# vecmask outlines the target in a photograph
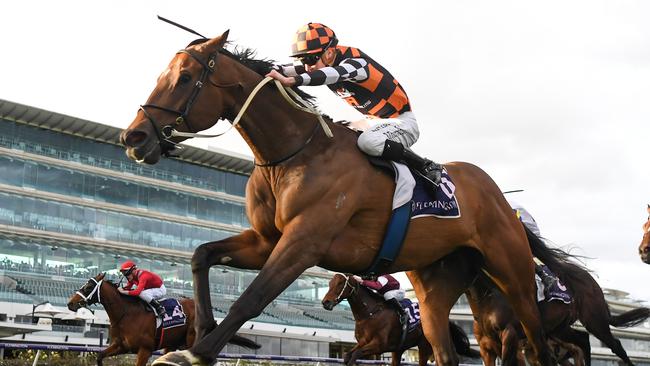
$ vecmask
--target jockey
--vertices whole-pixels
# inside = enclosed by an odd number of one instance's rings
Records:
[[[358,276],[353,276],[361,285],[371,289],[382,295],[387,302],[397,310],[400,318],[400,322],[403,323],[406,319],[407,315],[399,302],[405,298],[405,290],[401,288],[399,281],[389,274],[385,274],[377,277],[376,279],[370,280],[364,280]]]
[[[163,318],[165,314],[164,308],[157,300],[166,295],[166,289],[160,276],[152,272],[137,268],[134,262],[129,260],[122,264],[120,271],[128,280],[127,284],[122,288],[117,289],[122,294],[130,296],[137,296],[153,307],[156,311],[159,317]],[[135,285],[135,289],[131,288]]]
[[[419,136],[418,125],[407,95],[397,80],[381,65],[357,48],[338,45],[338,40],[334,32],[328,27],[319,23],[308,23],[297,31],[292,47],[292,56],[300,61],[300,65],[288,65],[276,66],[265,76],[277,79],[283,86],[311,86],[326,85],[353,107],[366,116],[357,144],[362,151],[369,155],[403,163],[415,170],[431,185],[437,186],[440,181],[442,166],[414,153],[409,147],[415,143]]]
[[[541,232],[536,221],[532,216],[522,205],[506,196],[506,198],[519,220],[533,233],[538,237],[541,237]],[[544,263],[534,256],[534,258],[536,275],[540,278],[544,286],[544,293],[548,296],[549,289],[553,286],[557,279],[549,274],[543,269]]]

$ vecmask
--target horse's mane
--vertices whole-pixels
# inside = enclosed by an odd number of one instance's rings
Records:
[[[357,285],[359,289],[359,291],[364,291],[370,295],[373,298],[378,301],[383,303],[384,302],[386,301],[383,296],[369,288],[360,284],[361,283],[357,283]]]
[[[236,61],[259,74],[259,75],[264,76],[273,69],[276,61],[268,58],[256,58],[256,50],[251,48],[241,47],[234,45],[231,52],[224,48],[220,49],[220,53]],[[297,87],[291,87],[301,98],[310,103],[315,107],[316,106],[315,97]],[[188,47],[206,42],[208,39],[201,38],[193,41],[186,47]],[[227,44],[231,44],[229,41]]]

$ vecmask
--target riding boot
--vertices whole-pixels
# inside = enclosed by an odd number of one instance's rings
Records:
[[[407,316],[408,316],[406,312],[402,307],[399,301],[395,298],[392,298],[386,301],[391,305],[389,306],[391,306],[395,308],[398,314],[399,320],[400,320],[400,324],[406,324],[407,320]]]
[[[400,143],[395,141],[387,140],[386,139],[382,156],[382,157],[393,161],[404,163],[410,168],[418,172],[421,177],[425,179],[430,186],[434,189],[438,187],[441,179],[442,166],[428,159],[421,157],[408,148],[406,148]]]
[[[556,281],[556,278],[552,276],[546,271],[543,268],[543,266],[536,263],[535,266],[535,272],[540,278],[544,287],[544,294],[546,298],[549,298],[551,288],[552,288]]]
[[[152,299],[149,304],[153,307],[160,318],[164,318],[166,313],[164,307],[156,299]]]

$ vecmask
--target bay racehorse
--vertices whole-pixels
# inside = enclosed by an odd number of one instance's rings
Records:
[[[379,250],[391,212],[394,180],[372,166],[356,146],[356,133],[327,119],[324,129],[314,116],[289,104],[274,85],[267,85],[252,93],[273,65],[268,61],[251,59],[247,54],[234,54],[224,49],[228,32],[216,38],[197,40],[178,52],[160,76],[152,93],[120,137],[128,156],[135,161],[154,164],[187,137],[176,132],[197,132],[212,127],[220,117],[231,121],[251,149],[257,165],[249,178],[246,190],[246,208],[251,228],[229,238],[203,244],[196,248],[192,260],[195,299],[197,340],[190,350],[168,354],[156,360],[155,364],[182,365],[212,363],[226,343],[244,323],[260,314],[265,307],[307,269],[317,265],[336,272],[359,273],[369,268]],[[456,291],[443,293],[454,298],[446,299],[432,290],[445,284],[437,283],[431,265],[460,246],[473,248],[483,256],[485,269],[509,300],[541,364],[552,364],[535,300],[533,261],[525,233],[497,185],[483,170],[469,163],[455,162],[444,165],[454,182],[462,216],[456,219],[419,218],[412,220],[399,256],[384,272],[408,271],[420,304],[423,330],[433,347],[435,360],[441,366],[459,363],[449,336],[448,313],[459,295]],[[215,264],[261,271],[234,304],[220,325],[213,320],[207,271]],[[323,131],[331,128],[334,138]]]
[[[650,265],[650,204],[647,204],[647,210],[649,215],[648,218],[642,227],[643,231],[643,236],[642,241],[639,247],[639,254],[643,262]]]
[[[146,309],[146,304],[137,297],[122,295],[117,290],[117,285],[104,278],[103,273],[92,278],[71,297],[67,305],[69,310],[76,311],[82,307],[98,303],[102,304],[106,311],[110,321],[109,335],[110,343],[107,348],[98,353],[97,364],[101,366],[104,358],[127,353],[137,353],[136,366],[144,366],[153,352],[159,349],[172,350],[185,349],[191,346],[195,338],[195,332],[193,327],[194,313],[194,301],[188,297],[179,299],[187,318],[187,324],[170,328],[161,333],[156,331],[156,315]],[[246,338],[236,335],[229,342],[243,347],[255,349],[261,348],[258,344]]]
[[[402,326],[395,310],[387,304],[383,297],[361,285],[349,275],[337,274],[329,281],[329,289],[323,298],[322,302],[324,309],[331,310],[343,300],[347,300],[349,304],[355,320],[355,337],[358,344],[344,356],[344,363],[349,366],[355,365],[357,359],[386,352],[392,352],[392,366],[401,365],[401,355],[410,348],[417,346],[419,355],[419,365],[424,366],[432,355],[433,351],[422,331],[421,322],[409,330],[402,344]],[[479,357],[478,353],[470,348],[467,336],[462,329],[453,323],[449,323],[450,327],[451,338],[458,354],[470,357]]]

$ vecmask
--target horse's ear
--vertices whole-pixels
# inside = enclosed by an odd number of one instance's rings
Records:
[[[106,274],[105,272],[101,273],[100,273],[97,279],[100,280],[104,279],[104,278]]]
[[[205,48],[207,48],[217,50],[223,48],[227,41],[229,30],[227,30],[220,36],[211,39],[203,44]]]
[[[648,212],[650,213],[650,204],[648,204],[647,207]]]

